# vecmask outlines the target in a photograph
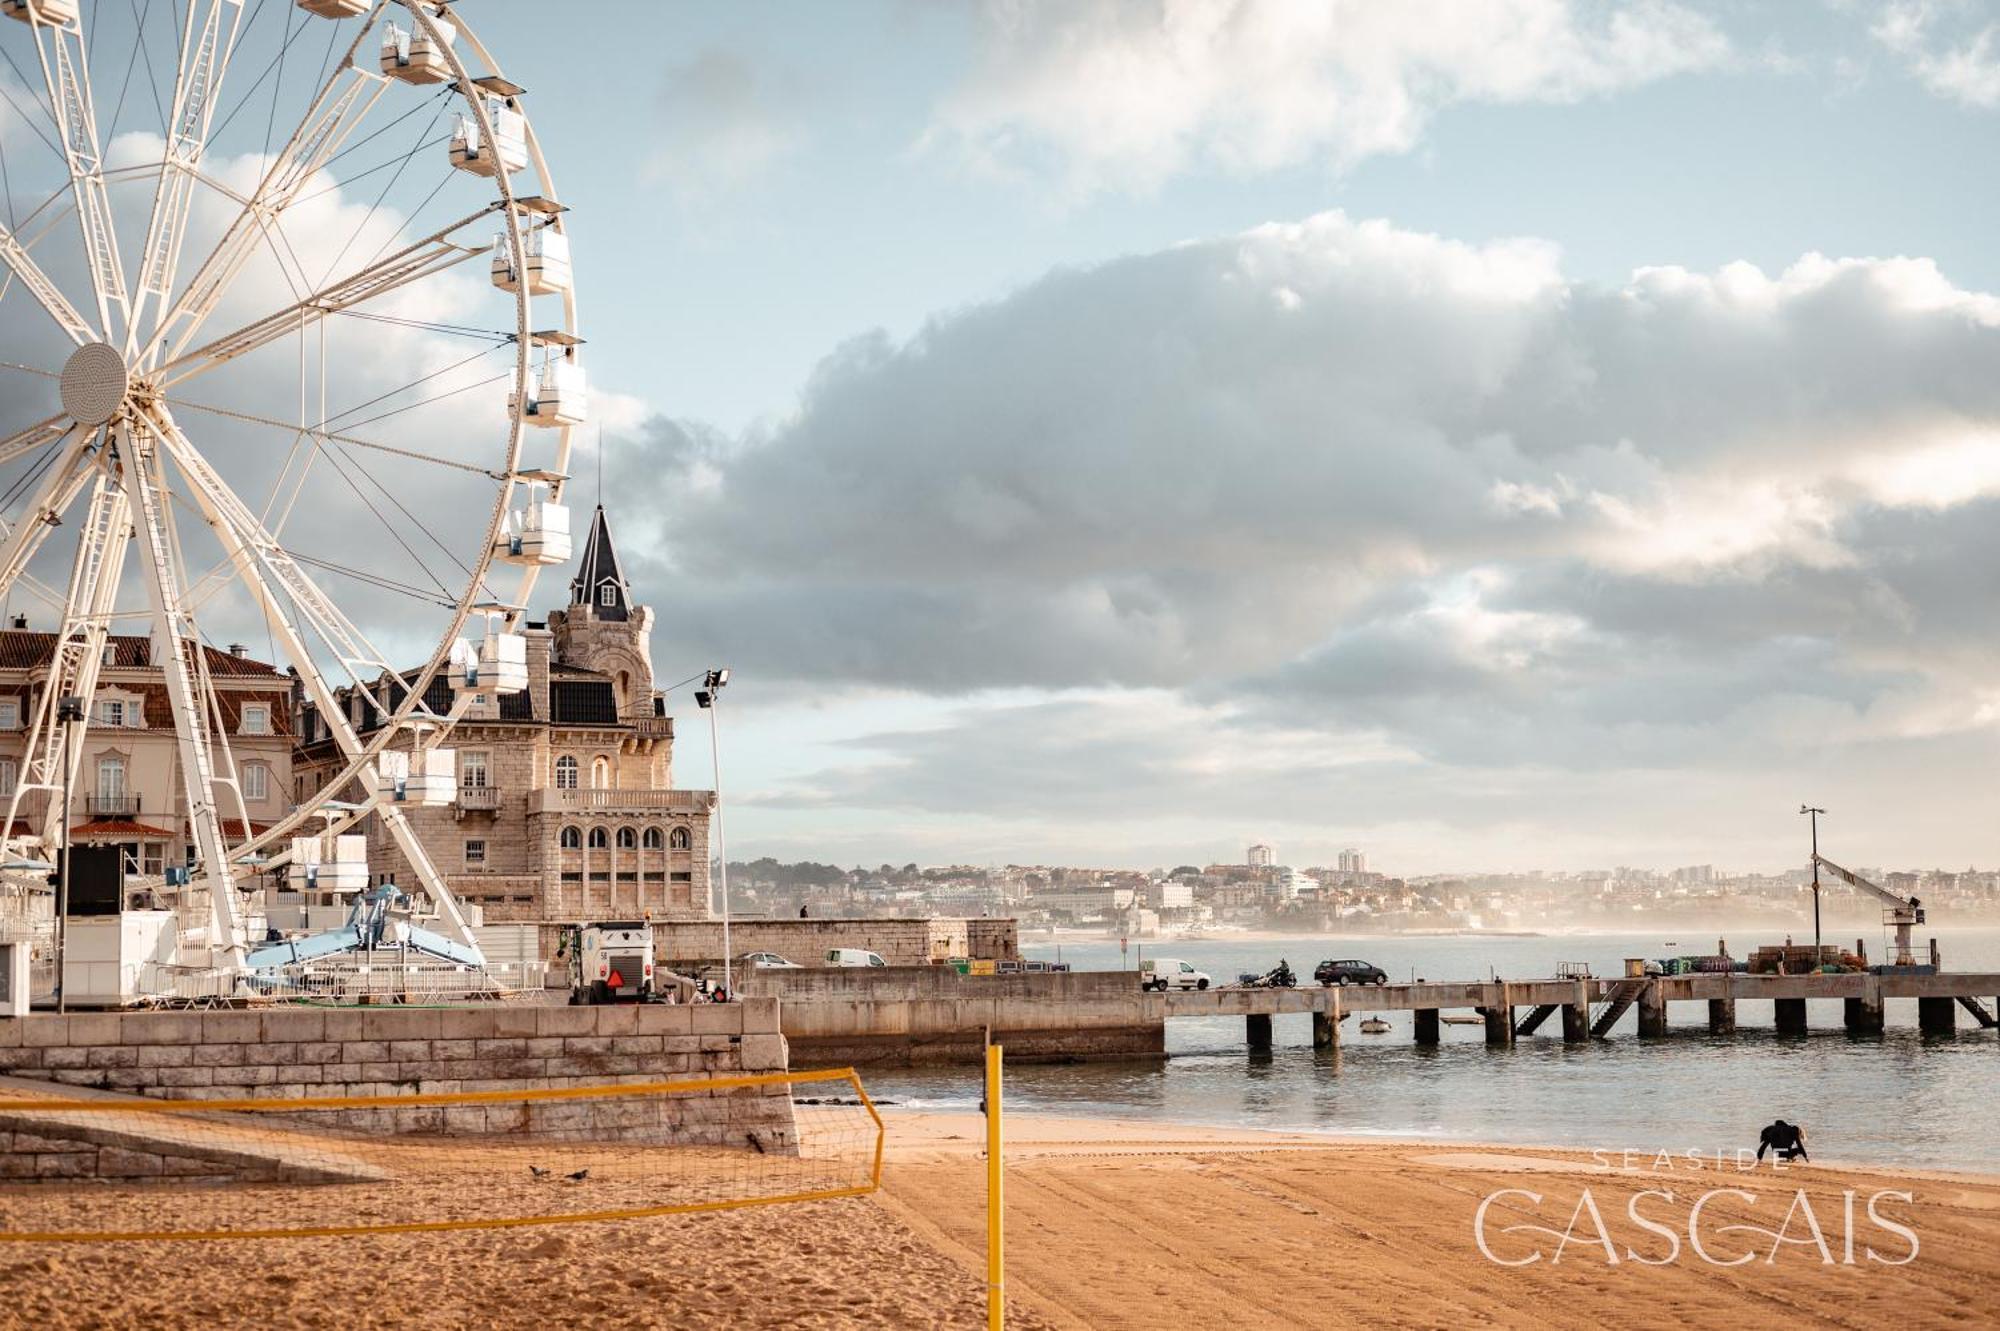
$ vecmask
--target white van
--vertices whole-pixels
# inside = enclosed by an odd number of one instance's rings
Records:
[[[1211,984],[1211,977],[1185,961],[1171,958],[1156,958],[1142,961],[1140,975],[1142,989],[1161,991],[1169,989],[1182,989],[1207,990]]]
[[[825,955],[824,964],[829,967],[884,967],[888,964],[877,952],[853,948],[831,948]]]

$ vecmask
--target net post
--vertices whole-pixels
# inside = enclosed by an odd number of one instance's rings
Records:
[[[989,1044],[986,1051],[985,1098],[987,1113],[987,1183],[988,1237],[987,1253],[988,1281],[988,1331],[1000,1331],[1004,1324],[1004,1252],[1002,1152],[1002,1045]]]

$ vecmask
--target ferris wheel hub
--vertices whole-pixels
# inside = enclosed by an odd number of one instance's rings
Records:
[[[123,355],[108,343],[96,342],[82,345],[67,361],[60,377],[60,397],[64,410],[79,423],[92,426],[102,425],[112,419],[126,400],[131,388],[131,376]]]

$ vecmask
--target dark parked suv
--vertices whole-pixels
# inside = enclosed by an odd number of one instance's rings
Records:
[[[1386,972],[1378,967],[1360,960],[1324,960],[1315,968],[1314,979],[1322,985],[1386,984],[1388,979]]]

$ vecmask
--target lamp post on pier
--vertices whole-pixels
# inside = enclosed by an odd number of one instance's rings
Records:
[[[694,693],[698,706],[708,713],[711,730],[711,748],[715,797],[714,820],[714,837],[722,893],[725,993],[731,1002],[737,998],[733,983],[733,953],[730,934],[730,907],[722,803],[722,777],[719,753],[719,695],[730,679],[727,667],[706,671],[703,687]]]
[[[1820,963],[1821,929],[1821,885],[1819,871],[1820,862],[1817,851],[1817,818],[1827,812],[1822,808],[1802,804],[1799,813],[1810,817],[1812,854],[1811,860],[1815,934],[1814,939],[1814,967],[1816,971]]]

